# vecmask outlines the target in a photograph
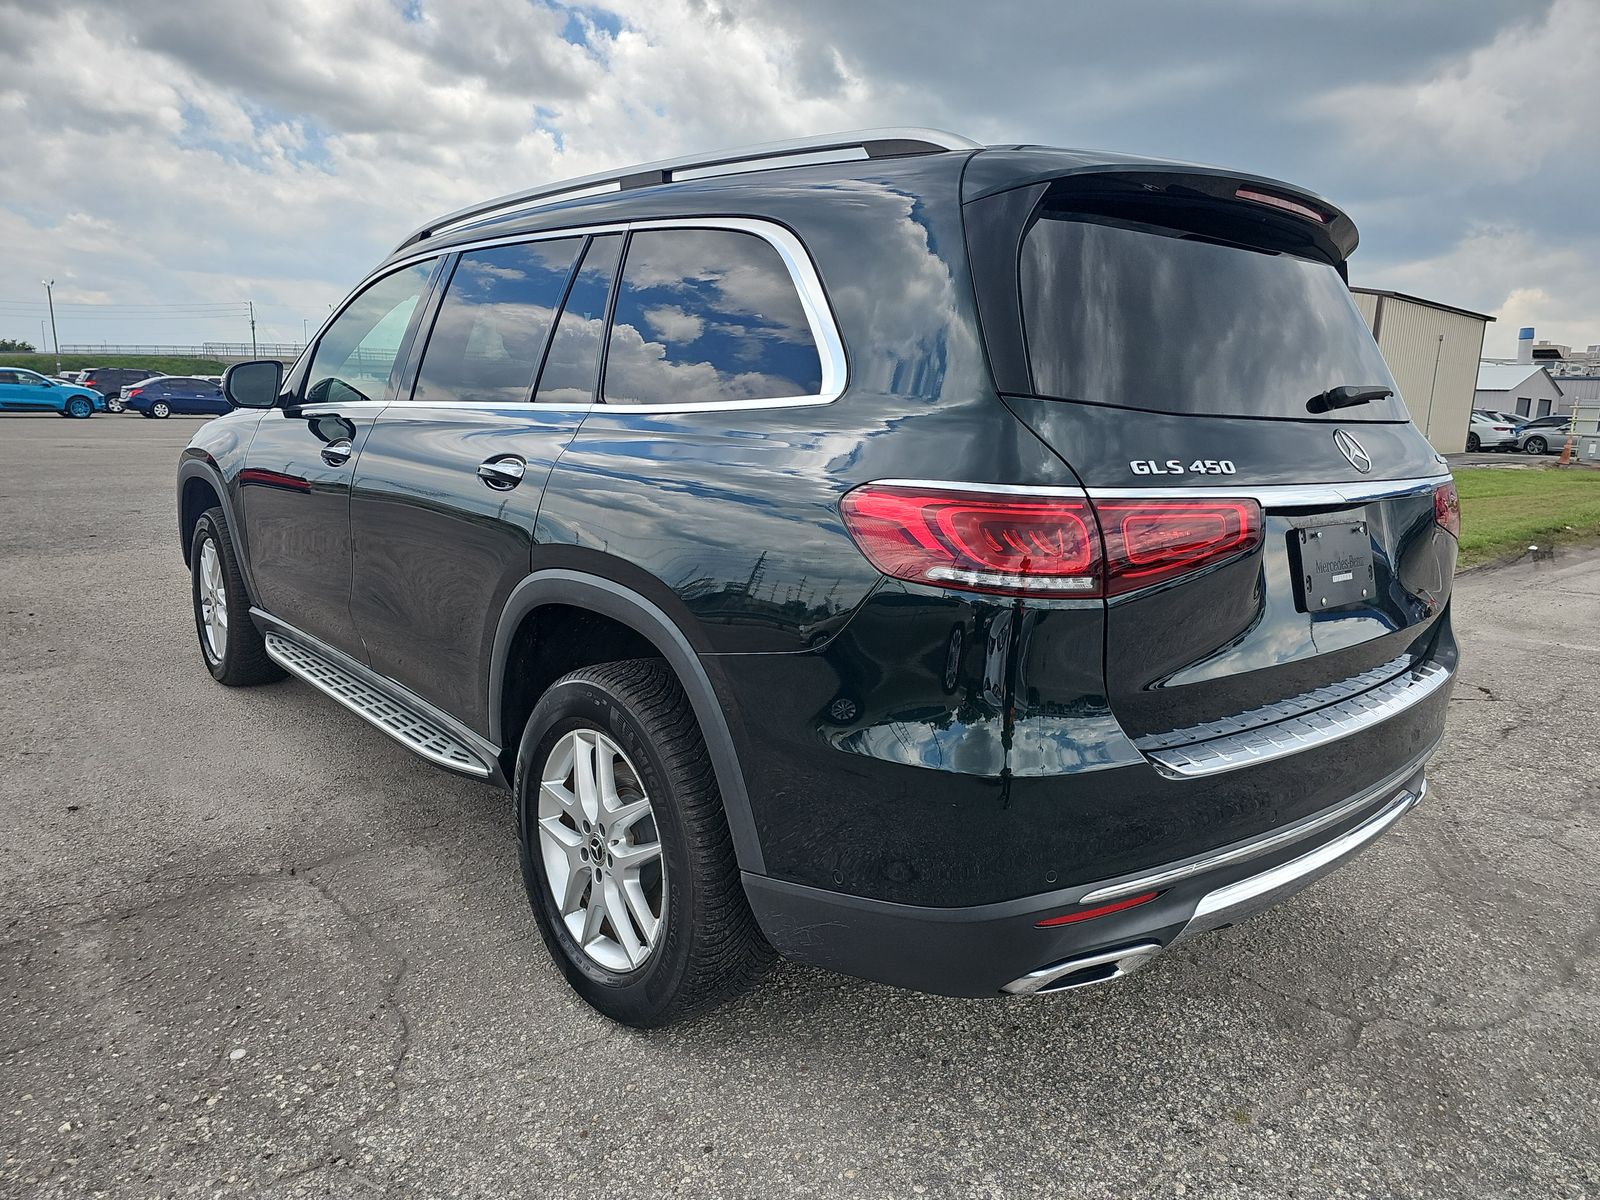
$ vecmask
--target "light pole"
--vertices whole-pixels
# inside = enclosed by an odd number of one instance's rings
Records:
[[[51,332],[51,339],[54,347],[56,358],[57,376],[61,371],[60,349],[53,306],[53,279],[40,281],[47,289],[47,303],[49,308]]]
[[[252,358],[257,357],[256,330],[256,325],[252,300],[248,302],[252,344]]]

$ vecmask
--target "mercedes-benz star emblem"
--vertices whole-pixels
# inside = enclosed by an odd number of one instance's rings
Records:
[[[1336,446],[1348,461],[1359,471],[1363,473],[1369,472],[1372,466],[1372,460],[1361,444],[1347,431],[1339,428],[1333,435]]]

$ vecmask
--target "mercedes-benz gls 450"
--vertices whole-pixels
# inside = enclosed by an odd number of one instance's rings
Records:
[[[655,164],[533,189],[441,217],[406,237],[333,314],[297,362],[236,365],[225,381],[233,411],[200,429],[179,464],[180,529],[204,663],[227,686],[298,676],[436,765],[511,791],[528,899],[555,962],[589,1003],[620,1021],[651,1026],[694,1012],[752,982],[776,954],[890,984],[964,997],[1061,991],[1124,976],[1178,942],[1245,917],[1349,859],[1421,800],[1457,664],[1449,607],[1459,509],[1445,465],[1414,425],[1346,286],[1357,230],[1332,203],[1289,184],[1219,168],[1032,146],[983,146],[946,133],[906,129],[847,134]]]

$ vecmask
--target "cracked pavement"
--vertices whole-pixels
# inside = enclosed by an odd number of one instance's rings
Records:
[[[757,993],[690,1024],[647,1035],[612,1026],[577,1002],[546,958],[522,894],[506,797],[429,767],[301,683],[223,690],[201,668],[175,532],[172,471],[193,424],[101,417],[85,422],[9,417],[0,428],[0,814],[0,1194],[24,1196],[893,1196],[1582,1197],[1600,1194],[1600,839],[1596,817],[1600,775],[1600,550],[1462,576],[1455,611],[1466,662],[1427,800],[1366,854],[1279,909],[1187,944],[1119,986],[1045,999],[954,1002],[782,965]]]

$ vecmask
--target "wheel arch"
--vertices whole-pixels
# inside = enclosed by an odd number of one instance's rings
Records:
[[[488,683],[488,707],[490,736],[502,734],[513,649],[527,622],[544,609],[563,606],[595,614],[628,629],[667,663],[683,688],[702,733],[715,774],[740,868],[748,872],[764,874],[764,861],[744,777],[724,710],[706,671],[688,638],[667,613],[646,596],[604,577],[556,567],[529,575],[511,592],[497,626]],[[517,745],[507,736],[505,750],[514,754]]]
[[[191,457],[183,460],[178,469],[177,492],[180,545],[184,563],[189,567],[194,530],[201,515],[211,507],[220,506],[224,512],[234,556],[251,597],[256,595],[249,559],[245,554],[241,528],[228,490],[219,471],[205,459]]]

